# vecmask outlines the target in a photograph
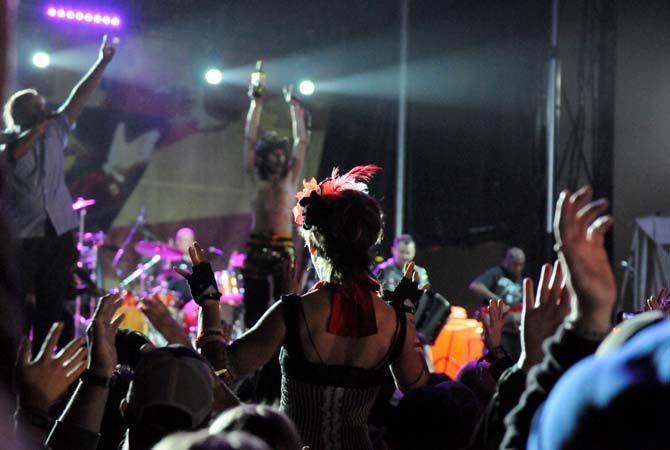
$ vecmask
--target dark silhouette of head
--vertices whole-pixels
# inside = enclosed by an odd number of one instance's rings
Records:
[[[295,426],[288,417],[272,407],[265,405],[243,405],[222,413],[210,426],[209,430],[211,434],[225,434],[235,431],[243,431],[255,435],[267,443],[270,448],[277,450],[302,450],[301,441]]]
[[[319,184],[320,195],[313,191],[300,200],[299,208],[303,223],[300,231],[310,249],[315,267],[321,279],[327,281],[335,281],[348,278],[369,270],[371,261],[369,249],[381,240],[383,225],[383,216],[379,203],[361,188],[379,168],[375,166],[360,166],[339,177],[335,171],[332,177]]]
[[[26,89],[17,92],[11,96],[4,106],[3,116],[5,124],[8,128],[14,128],[19,127],[23,129],[29,128],[47,116],[46,103],[44,97],[39,94],[35,89]]]

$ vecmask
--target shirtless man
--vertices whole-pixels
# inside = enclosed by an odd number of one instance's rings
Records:
[[[264,87],[262,83],[251,83],[248,94],[251,101],[245,128],[245,166],[254,191],[252,203],[253,221],[250,238],[247,244],[245,265],[243,270],[245,287],[245,323],[248,328],[254,325],[273,300],[286,293],[282,284],[285,262],[294,258],[292,207],[295,203],[298,181],[304,164],[309,137],[306,121],[306,111],[294,97],[291,86],[284,87],[284,97],[289,106],[292,121],[293,147],[291,152],[288,138],[281,137],[275,132],[268,132],[259,137],[259,126],[264,100]]]

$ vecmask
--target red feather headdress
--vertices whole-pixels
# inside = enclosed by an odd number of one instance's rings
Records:
[[[356,166],[344,175],[339,175],[339,168],[335,167],[330,177],[318,183],[314,177],[309,180],[303,180],[303,190],[296,194],[297,203],[293,210],[294,220],[297,225],[304,226],[304,209],[309,203],[313,195],[319,196],[327,203],[329,198],[333,198],[346,190],[355,190],[364,191],[367,189],[367,185],[375,174],[381,170],[381,167],[374,165],[365,165],[363,166]]]

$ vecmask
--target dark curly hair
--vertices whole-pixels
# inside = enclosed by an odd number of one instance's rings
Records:
[[[283,150],[286,156],[286,162],[279,175],[282,179],[288,173],[289,155],[290,143],[289,138],[281,137],[275,132],[266,132],[257,142],[255,148],[255,156],[254,163],[258,175],[261,179],[266,180],[272,175],[277,175],[268,161],[268,156],[274,151],[278,149]]]
[[[383,227],[383,216],[379,203],[371,196],[363,192],[351,189],[343,191],[336,196],[327,199],[322,203],[311,203],[305,210],[305,225],[301,228],[300,232],[304,239],[316,247],[319,255],[328,266],[331,281],[348,278],[357,273],[368,271],[371,263],[370,248],[381,240]]]

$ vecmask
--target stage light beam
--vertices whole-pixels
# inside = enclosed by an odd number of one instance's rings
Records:
[[[206,71],[205,76],[205,78],[208,84],[213,85],[217,85],[221,83],[223,79],[223,75],[221,71],[213,68]]]
[[[311,96],[315,91],[315,86],[313,82],[309,80],[304,80],[300,82],[299,86],[299,90],[301,94],[307,96]]]
[[[50,64],[50,55],[45,52],[40,51],[35,53],[32,58],[32,62],[34,66],[40,69],[44,69],[48,67]]]

